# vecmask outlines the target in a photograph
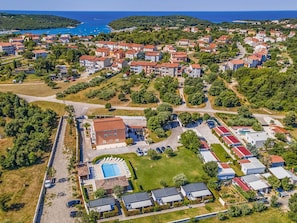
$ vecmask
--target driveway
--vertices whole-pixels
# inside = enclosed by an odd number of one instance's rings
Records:
[[[55,175],[56,181],[55,185],[50,188],[46,189],[46,193],[44,202],[43,211],[41,218],[41,223],[70,223],[74,222],[74,219],[69,217],[70,209],[66,207],[66,202],[72,199],[72,194],[71,181],[68,181],[68,173],[67,166],[70,158],[64,150],[64,138],[66,127],[67,122],[64,120],[61,128],[59,140],[53,163],[53,167],[56,171]]]

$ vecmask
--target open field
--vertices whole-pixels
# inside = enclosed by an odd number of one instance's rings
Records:
[[[111,116],[109,115],[116,116],[144,116],[144,112],[141,110],[121,110],[117,109],[109,111],[107,109],[103,108],[98,108],[94,109],[89,109],[87,113],[88,116],[105,115]]]
[[[286,213],[282,212],[281,210],[269,208],[268,210],[260,213],[255,213],[249,216],[246,216],[237,218],[233,218],[223,221],[225,223],[243,223],[247,222],[251,223],[255,223],[259,222],[264,223],[291,223],[291,222],[288,218]],[[209,218],[211,219],[200,220],[199,223],[221,223],[223,222],[217,219],[219,218]]]
[[[184,173],[190,182],[201,182],[203,177],[207,176],[202,168],[202,162],[198,159],[197,155],[190,151],[182,147],[180,147],[176,152],[176,156],[168,158],[162,154],[160,160],[150,160],[149,156],[139,157],[134,153],[132,154],[126,154],[119,156],[126,160],[126,162],[130,161],[135,170],[137,179],[133,180],[132,178],[132,183],[134,187],[134,191],[138,192],[141,188],[145,191],[160,188],[161,188],[160,180],[165,181],[168,186],[174,186],[173,177],[181,173]]]
[[[48,109],[50,109],[54,111],[59,115],[57,116],[61,116],[65,114],[65,105],[63,104],[53,102],[41,101],[35,101],[37,102],[33,102],[30,104],[36,105],[45,110]]]
[[[218,157],[221,162],[225,162],[232,161],[232,159],[222,146],[219,144],[213,144],[212,143],[211,148],[217,157]]]

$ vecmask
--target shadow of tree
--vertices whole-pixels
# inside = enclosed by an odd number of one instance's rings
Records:
[[[13,203],[15,204],[11,204],[8,209],[8,211],[18,211],[22,209],[25,205],[25,203]]]

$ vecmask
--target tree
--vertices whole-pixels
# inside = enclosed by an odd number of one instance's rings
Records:
[[[144,113],[147,121],[148,120],[149,120],[150,117],[155,116],[157,115],[157,111],[152,109],[153,108],[146,108],[144,111]]]
[[[285,134],[281,133],[275,133],[275,137],[279,140],[285,142],[287,141],[286,136]]]
[[[218,219],[221,221],[227,220],[228,219],[228,215],[226,213],[220,212],[217,214]]]
[[[119,199],[121,197],[124,191],[124,188],[119,185],[115,185],[117,186],[114,186],[113,191],[113,192]]]
[[[148,154],[151,160],[155,160],[159,159],[159,157],[157,153],[154,149],[149,149],[148,152]]]
[[[294,222],[297,222],[297,213],[296,215],[297,211],[297,193],[296,193],[292,195],[289,199],[288,205],[290,209],[289,213],[288,214],[289,218]]]
[[[296,115],[294,111],[289,111],[291,112],[288,112],[283,120],[283,121],[286,126],[290,126],[294,127],[296,124]]]
[[[256,212],[261,212],[267,209],[267,205],[266,207],[265,204],[261,202],[255,202],[253,205],[253,210]]]
[[[293,189],[294,185],[290,183],[290,179],[287,177],[286,177],[282,179],[281,182],[281,183],[283,190],[287,191],[291,191],[289,190]]]
[[[203,116],[203,120],[205,121],[211,118],[211,117],[208,113],[204,113]]]
[[[178,115],[178,117],[181,122],[183,126],[185,126],[190,123],[191,123],[192,119],[192,117],[190,113],[186,112],[182,112],[182,113]]]
[[[279,203],[278,205],[278,197],[275,195],[273,195],[270,200],[270,206],[276,208],[274,207],[278,207]]]
[[[192,130],[189,130],[181,134],[180,139],[181,145],[182,143],[184,147],[194,152],[195,153],[197,153],[198,149],[199,149],[201,144],[200,143],[199,139],[196,133]]]
[[[253,115],[250,111],[248,107],[243,105],[244,106],[239,107],[237,111],[239,116],[240,116],[244,118],[253,118]]]
[[[237,217],[241,216],[241,210],[239,206],[231,206],[228,210],[228,215],[231,217]]]
[[[192,114],[192,119],[194,122],[198,121],[201,117],[200,113],[196,112]]]
[[[105,106],[106,109],[110,110],[112,106],[111,107],[111,103],[106,103]]]
[[[106,193],[105,189],[104,188],[100,188],[96,190],[94,194],[96,198],[104,198]]]
[[[281,181],[274,176],[270,176],[269,178],[268,176],[268,182],[272,187],[274,190],[275,190],[281,187]]]
[[[163,104],[158,105],[157,110],[157,112],[172,112],[173,110],[172,106],[171,105],[166,103],[161,103]]]
[[[176,187],[179,187],[184,185],[188,183],[188,180],[184,173],[180,173],[182,174],[179,174],[173,177],[173,181]]]
[[[175,156],[175,154],[172,148],[166,148],[164,152],[167,156],[167,157],[171,157]]]
[[[252,209],[247,205],[243,205],[239,208],[241,209],[241,214],[244,216],[250,215],[252,213]]]
[[[216,177],[218,173],[218,166],[217,162],[213,161],[212,161],[205,163],[203,166],[204,171],[211,177]]]
[[[212,178],[208,181],[207,186],[209,188],[214,189],[218,191],[219,190],[220,190],[221,185],[220,184],[216,178]]]

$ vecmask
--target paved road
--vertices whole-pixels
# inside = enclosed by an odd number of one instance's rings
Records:
[[[71,218],[69,216],[70,209],[66,207],[66,202],[72,199],[72,194],[71,181],[58,182],[59,179],[63,178],[68,179],[68,173],[67,166],[69,161],[69,157],[64,150],[64,137],[67,123],[65,119],[61,128],[59,140],[53,163],[53,167],[56,171],[55,175],[56,179],[56,184],[51,188],[47,189],[45,197],[45,201],[41,218],[41,223],[71,223],[75,221]],[[62,192],[66,194],[63,196],[57,195]]]

